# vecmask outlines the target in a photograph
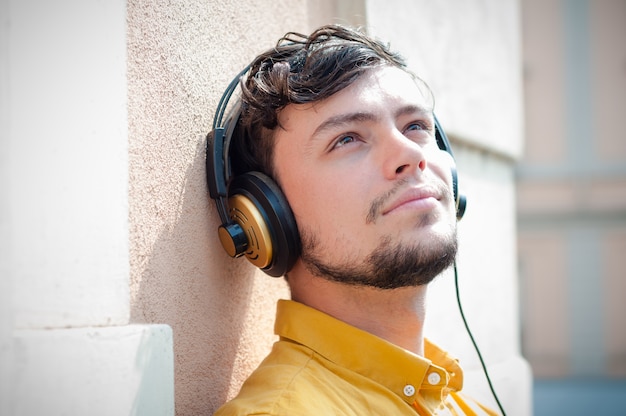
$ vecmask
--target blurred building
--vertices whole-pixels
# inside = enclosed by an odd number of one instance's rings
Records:
[[[583,0],[546,1],[540,0],[522,0],[526,135],[524,156],[517,171],[518,188],[517,192],[520,282],[522,298],[522,333],[523,353],[532,366],[535,379],[558,378],[596,379],[626,377],[626,304],[623,299],[626,292],[626,131],[623,124],[626,114],[626,0],[587,1]]]

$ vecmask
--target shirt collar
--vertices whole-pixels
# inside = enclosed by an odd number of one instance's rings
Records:
[[[308,347],[332,362],[373,380],[391,390],[408,403],[414,406],[419,394],[422,404],[432,409],[439,407],[450,391],[457,391],[461,389],[463,382],[462,370],[457,361],[429,341],[425,339],[425,358],[412,353],[380,338],[343,322],[319,311],[297,302],[280,299],[277,306],[277,314],[275,329],[277,335]]]

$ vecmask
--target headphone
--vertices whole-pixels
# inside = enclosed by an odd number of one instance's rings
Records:
[[[221,224],[218,229],[218,236],[225,251],[232,257],[239,257],[243,255],[254,265],[272,277],[280,277],[290,270],[300,255],[301,243],[294,215],[283,193],[274,180],[261,172],[251,171],[235,175],[232,168],[230,147],[233,134],[241,116],[241,101],[237,100],[226,119],[224,116],[230,100],[240,81],[251,67],[247,66],[230,83],[219,101],[213,121],[213,130],[207,135],[206,154],[206,173],[210,197],[215,201]],[[452,185],[456,208],[456,216],[459,221],[466,209],[466,197],[458,194],[458,177],[454,162],[452,169]],[[435,116],[436,141],[439,148],[454,157],[446,135]]]

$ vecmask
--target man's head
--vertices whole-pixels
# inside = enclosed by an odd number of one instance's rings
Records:
[[[389,49],[387,45],[356,30],[341,26],[329,25],[320,28],[308,36],[291,32],[280,39],[275,47],[260,55],[251,63],[247,78],[242,81],[242,113],[238,126],[236,145],[239,161],[245,165],[241,169],[260,171],[274,177],[273,162],[273,139],[276,128],[280,127],[278,115],[286,105],[319,102],[344,89],[365,73],[380,66],[391,66],[403,69],[409,73],[403,57]],[[414,77],[423,89],[425,94],[432,96],[426,84]]]
[[[456,222],[450,170],[452,160],[449,154],[440,150],[436,142],[432,95],[424,83],[407,70],[402,58],[380,43],[357,32],[340,27],[330,26],[319,29],[309,37],[289,33],[274,49],[259,56],[252,64],[247,78],[242,83],[242,115],[233,138],[237,160],[231,161],[236,171],[256,170],[268,174],[279,184],[294,214],[302,243],[302,253],[293,270],[293,274],[309,274],[345,284],[370,286],[385,289],[426,284],[452,263],[456,253]]]

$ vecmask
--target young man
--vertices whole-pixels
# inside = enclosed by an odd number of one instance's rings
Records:
[[[427,86],[407,69],[402,58],[377,41],[358,32],[338,26],[326,26],[307,37],[290,33],[274,48],[256,58],[242,82],[242,112],[233,135],[234,169],[260,171],[272,178],[283,193],[295,219],[301,248],[285,273],[293,300],[279,301],[275,329],[280,338],[262,364],[244,384],[238,396],[218,410],[217,415],[366,415],[496,414],[459,393],[464,378],[457,362],[423,337],[427,284],[453,263],[457,251],[455,198],[453,194],[453,158],[436,144],[432,96]]]

